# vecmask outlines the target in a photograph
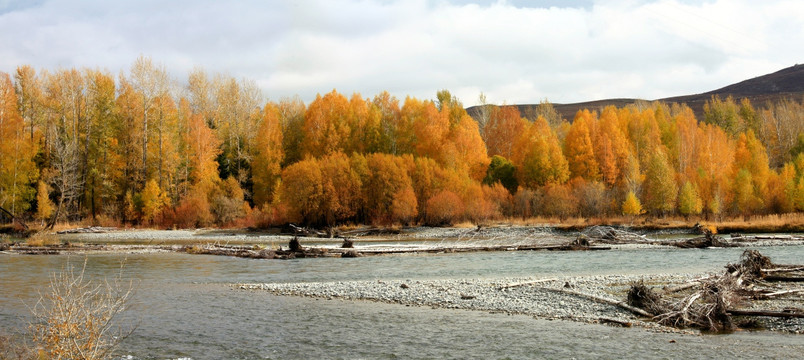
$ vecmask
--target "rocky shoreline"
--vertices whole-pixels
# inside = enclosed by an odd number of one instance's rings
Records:
[[[363,234],[358,230],[353,231],[355,235],[345,236],[357,243],[367,243],[397,241],[427,241],[438,240],[450,243],[480,242],[484,243],[531,244],[535,242],[545,245],[562,244],[575,239],[585,231],[568,231],[549,226],[498,225],[486,227],[414,227],[401,229],[394,234],[374,234],[370,232]],[[234,229],[230,230],[212,229],[185,229],[173,230],[98,228],[98,231],[78,231],[83,229],[78,229],[58,234],[58,238],[68,241],[80,240],[87,242],[163,243],[212,242],[240,244],[245,243],[285,243],[293,238],[292,234]],[[790,245],[804,245],[804,235],[760,235],[744,236],[737,233],[723,236],[727,241],[739,244],[749,243],[753,246]],[[688,229],[684,231],[633,232],[625,241],[606,241],[607,244],[632,244],[659,245],[660,237],[668,235],[694,235],[695,231]],[[307,242],[324,243],[340,243],[344,237],[297,236],[303,243]],[[597,239],[594,236],[590,239],[604,241],[608,239]],[[620,228],[614,227],[618,231],[627,232]],[[589,227],[588,230],[602,227]]]
[[[620,326],[638,326],[652,331],[697,334],[697,330],[676,329],[658,324],[646,317],[637,315],[623,307],[601,302],[599,299],[609,300],[613,303],[623,302],[630,285],[638,281],[660,288],[680,284],[712,274],[682,274],[640,275],[607,275],[541,278],[453,279],[352,281],[340,282],[236,284],[232,287],[239,290],[264,291],[283,296],[298,296],[325,299],[358,300],[437,308],[485,311],[494,313],[526,315],[544,319],[577,321],[587,323],[602,323]],[[762,319],[761,327],[768,330],[804,334],[804,319]],[[783,307],[790,304],[780,303],[775,305]]]

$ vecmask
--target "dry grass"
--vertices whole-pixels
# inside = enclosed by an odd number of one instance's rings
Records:
[[[550,226],[566,230],[580,230],[591,226],[600,225],[626,226],[634,229],[655,230],[678,229],[691,229],[697,224],[705,226],[715,233],[732,233],[737,232],[756,233],[779,232],[804,232],[804,213],[794,213],[790,214],[753,216],[746,218],[742,216],[708,220],[702,217],[691,217],[671,216],[658,218],[643,216],[637,217],[619,216],[597,217],[588,218],[582,217],[563,218],[542,216],[529,218],[511,217],[495,220],[486,220],[479,223],[485,225]],[[78,223],[68,223],[64,222],[56,224],[53,231],[59,231],[91,226],[97,226],[119,228],[127,227],[115,219],[104,216],[99,216],[94,220],[88,218]],[[263,215],[255,209],[251,215],[218,228],[234,229],[239,228],[263,228],[268,227],[267,223],[258,219]],[[334,227],[341,232],[357,229],[365,225],[348,223]],[[464,221],[451,226],[458,228],[469,228],[477,226],[476,222]],[[149,226],[137,226],[145,229]],[[393,227],[400,227],[398,223]]]
[[[94,220],[90,217],[84,220],[82,224],[85,226],[91,226],[110,227],[117,228],[121,227],[121,223],[119,220],[106,215],[97,215]]]
[[[457,223],[452,225],[451,227],[458,228],[473,228],[477,226],[477,225],[469,221],[462,221],[464,222]]]
[[[48,246],[57,245],[61,242],[56,234],[50,233],[40,231],[40,232],[35,233],[26,239],[26,244],[29,246],[37,246],[35,247],[44,246]]]
[[[718,221],[708,221],[703,218],[697,217],[686,218],[678,216],[670,216],[661,218],[647,217],[632,218],[624,216],[601,217],[591,218],[576,217],[563,219],[552,217],[535,217],[523,219],[518,217],[508,218],[490,222],[499,225],[538,226],[553,226],[560,229],[571,230],[579,230],[590,226],[601,225],[627,226],[635,229],[656,230],[679,229],[691,229],[699,224],[709,229],[714,233],[727,233],[740,232],[757,233],[780,232],[804,232],[804,213],[795,213],[791,214],[755,216],[749,218],[739,217],[724,218]]]
[[[782,214],[758,216],[754,216],[747,219],[741,217],[725,219],[719,222],[712,222],[711,224],[716,226],[720,232],[799,232],[804,231],[804,213],[792,213],[790,214]]]

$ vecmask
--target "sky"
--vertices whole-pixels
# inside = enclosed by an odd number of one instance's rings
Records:
[[[11,73],[23,63],[38,69],[98,68],[126,75],[132,64],[141,54],[166,67],[178,86],[186,83],[188,73],[196,67],[256,82],[267,101],[298,95],[306,102],[334,89],[348,95],[357,92],[369,98],[385,90],[403,100],[407,95],[432,100],[440,89],[447,89],[467,106],[476,105],[482,91],[488,103],[500,104],[535,103],[546,99],[557,104],[620,97],[651,99],[704,92],[804,62],[804,2],[777,0],[723,0],[701,1],[677,0],[593,0],[475,1],[461,0],[227,1],[195,0],[120,1],[0,0],[0,71]]]

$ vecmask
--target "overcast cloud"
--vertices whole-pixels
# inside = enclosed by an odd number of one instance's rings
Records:
[[[166,66],[175,80],[182,83],[193,66],[256,81],[267,100],[298,95],[308,103],[317,94],[335,89],[347,94],[358,92],[369,98],[385,89],[398,97],[434,98],[438,89],[448,89],[467,105],[475,104],[481,90],[492,103],[533,103],[545,98],[555,102],[572,102],[617,97],[657,98],[703,92],[804,62],[804,5],[799,1],[743,1],[739,0],[691,1],[402,1],[380,0],[350,1],[104,1],[0,1],[0,71],[12,73],[18,65],[29,64],[40,70],[64,67],[98,67],[116,73],[127,70],[141,53]]]

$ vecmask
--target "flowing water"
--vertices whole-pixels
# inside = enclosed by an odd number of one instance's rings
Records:
[[[86,275],[95,278],[112,277],[122,270],[122,278],[134,279],[136,291],[124,321],[140,323],[133,334],[120,345],[119,355],[129,358],[148,359],[377,358],[688,358],[796,358],[804,352],[803,336],[761,332],[700,336],[650,333],[642,329],[629,329],[468,311],[422,308],[358,301],[326,300],[274,296],[267,293],[233,290],[229,284],[244,282],[284,282],[537,276],[721,271],[726,263],[738,261],[743,248],[725,249],[651,249],[578,252],[505,252],[404,256],[380,256],[349,259],[327,258],[279,261],[179,254],[100,254],[85,256],[44,256],[0,255],[0,333],[18,331],[29,321],[27,309],[47,286],[49,275],[71,263],[80,268],[86,259]],[[758,249],[777,263],[804,263],[804,246],[762,247]]]

